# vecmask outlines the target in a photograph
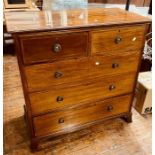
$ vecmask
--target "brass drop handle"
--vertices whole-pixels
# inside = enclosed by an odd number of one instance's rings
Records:
[[[118,35],[115,39],[115,43],[118,44],[122,41],[122,38],[119,36]]]
[[[59,78],[63,76],[63,73],[59,71],[56,71],[54,75],[55,78]]]
[[[113,106],[111,105],[110,104],[107,108],[108,111],[112,111],[113,110]]]
[[[56,99],[57,102],[61,102],[65,99],[61,96],[58,96]]]
[[[112,65],[112,69],[113,67],[114,69],[119,67],[119,64],[117,63],[113,63]]]
[[[59,118],[58,123],[61,124],[59,123],[64,123],[64,118]]]
[[[62,48],[60,44],[56,43],[58,44],[54,44],[53,48],[53,52],[57,53],[61,51]]]
[[[115,89],[116,88],[115,85],[114,86],[113,84],[109,86],[109,90],[111,91]]]

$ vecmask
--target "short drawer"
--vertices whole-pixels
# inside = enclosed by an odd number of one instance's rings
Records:
[[[75,106],[89,102],[99,100],[101,100],[119,95],[125,94],[133,92],[135,78],[136,74],[134,73],[129,73],[127,74],[122,74],[115,76],[105,77],[107,78],[94,79],[94,81],[85,81],[85,84],[82,84],[78,86],[68,87],[64,88],[60,88],[56,87],[46,91],[38,92],[34,93],[30,93],[29,96],[31,107],[32,115],[34,116],[38,116],[36,115],[56,110],[71,106]]]
[[[51,32],[45,33],[46,32],[42,33],[21,35],[20,36],[21,48],[24,64],[30,64],[34,63],[52,61],[59,60],[69,58],[75,58],[85,56],[87,56],[88,40],[88,36],[87,32],[71,33],[60,33],[56,34]]]
[[[53,63],[41,64],[30,66],[25,67],[25,73],[27,81],[28,89],[29,92],[41,91],[42,90],[48,89],[53,86],[62,85],[69,85],[69,86],[84,82],[90,79],[93,79],[97,77],[103,77],[109,75],[122,74],[128,72],[135,72],[137,71],[140,54],[141,53],[136,51],[132,54],[118,57],[114,56],[108,57],[102,57],[98,56],[80,59],[75,60],[61,61]]]
[[[53,134],[64,131],[70,130],[79,126],[86,125],[93,122],[101,120],[107,117],[111,117],[120,114],[128,112],[131,102],[132,95],[124,95],[126,96],[117,97],[94,103],[90,103],[84,106],[78,108],[63,110],[64,111],[55,112],[48,114],[36,117],[33,118],[34,128],[35,132],[35,136],[41,136],[49,134]]]
[[[128,27],[121,27],[109,28],[104,30],[94,31],[91,34],[91,52],[92,54],[99,53],[105,55],[122,55],[122,53],[133,50],[142,50],[144,38],[145,26],[132,26]]]

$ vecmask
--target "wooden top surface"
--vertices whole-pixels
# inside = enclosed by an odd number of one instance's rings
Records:
[[[102,26],[117,25],[126,24],[141,23],[150,22],[150,19],[146,17],[117,8],[95,8],[93,9],[84,9],[72,10],[52,11],[46,11],[18,12],[6,12],[5,14],[5,18],[8,32],[13,33],[27,31],[44,31],[48,30],[67,29],[72,28],[87,27]]]

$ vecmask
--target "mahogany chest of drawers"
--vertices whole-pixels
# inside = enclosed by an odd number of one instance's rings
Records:
[[[145,37],[145,33],[146,25],[150,22],[149,19],[120,9],[86,9],[84,10],[71,10],[51,12],[34,12],[33,14],[28,12],[14,12],[5,14],[8,32],[12,33],[15,41],[17,54],[21,76],[25,98],[25,113],[26,121],[28,125],[31,137],[31,145],[32,149],[37,149],[39,142],[49,137],[55,136],[75,131],[114,117],[123,117],[127,122],[131,122],[131,107],[143,48]]]

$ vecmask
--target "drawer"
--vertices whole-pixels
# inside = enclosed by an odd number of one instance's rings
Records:
[[[121,74],[116,76],[112,76],[104,78],[100,78],[100,79],[95,78],[94,81],[85,81],[85,84],[80,84],[82,85],[72,87],[60,88],[57,87],[50,90],[40,92],[32,93],[29,94],[29,99],[30,99],[32,115],[35,116],[39,114],[45,113],[47,112],[56,110],[71,106],[75,106],[89,102],[99,100],[101,100],[119,95],[133,92],[134,83],[136,75],[135,73],[130,73],[126,74]]]
[[[90,79],[93,79],[97,77],[103,77],[108,75],[123,74],[121,73],[132,72],[136,72],[138,67],[140,52],[133,52],[135,53],[129,55],[118,57],[101,57],[97,56],[93,57],[80,59],[76,60],[71,60],[45,64],[41,64],[30,66],[25,67],[25,73],[27,81],[28,89],[29,92],[32,92],[44,90],[49,88],[53,86],[62,85],[60,84],[67,85],[74,85],[80,83],[82,83]]]
[[[69,58],[75,58],[85,56],[87,56],[88,40],[88,36],[87,32],[71,33],[59,33],[57,34],[50,32],[46,33],[30,34],[22,35],[20,36],[21,48],[23,59],[24,63],[27,64],[42,62],[52,61],[64,59]]]
[[[98,53],[106,55],[122,55],[122,53],[133,50],[142,50],[144,38],[145,26],[133,26],[129,27],[117,27],[109,29],[97,31],[93,31],[91,34],[91,53],[93,54]]]
[[[93,122],[101,120],[107,117],[111,117],[120,114],[128,112],[131,102],[132,95],[126,95],[124,96],[109,99],[95,103],[91,103],[81,107],[72,109],[69,109],[48,114],[36,117],[33,118],[34,128],[35,132],[35,136],[42,136],[44,135],[57,133],[59,132],[71,130],[79,126],[86,125]]]

